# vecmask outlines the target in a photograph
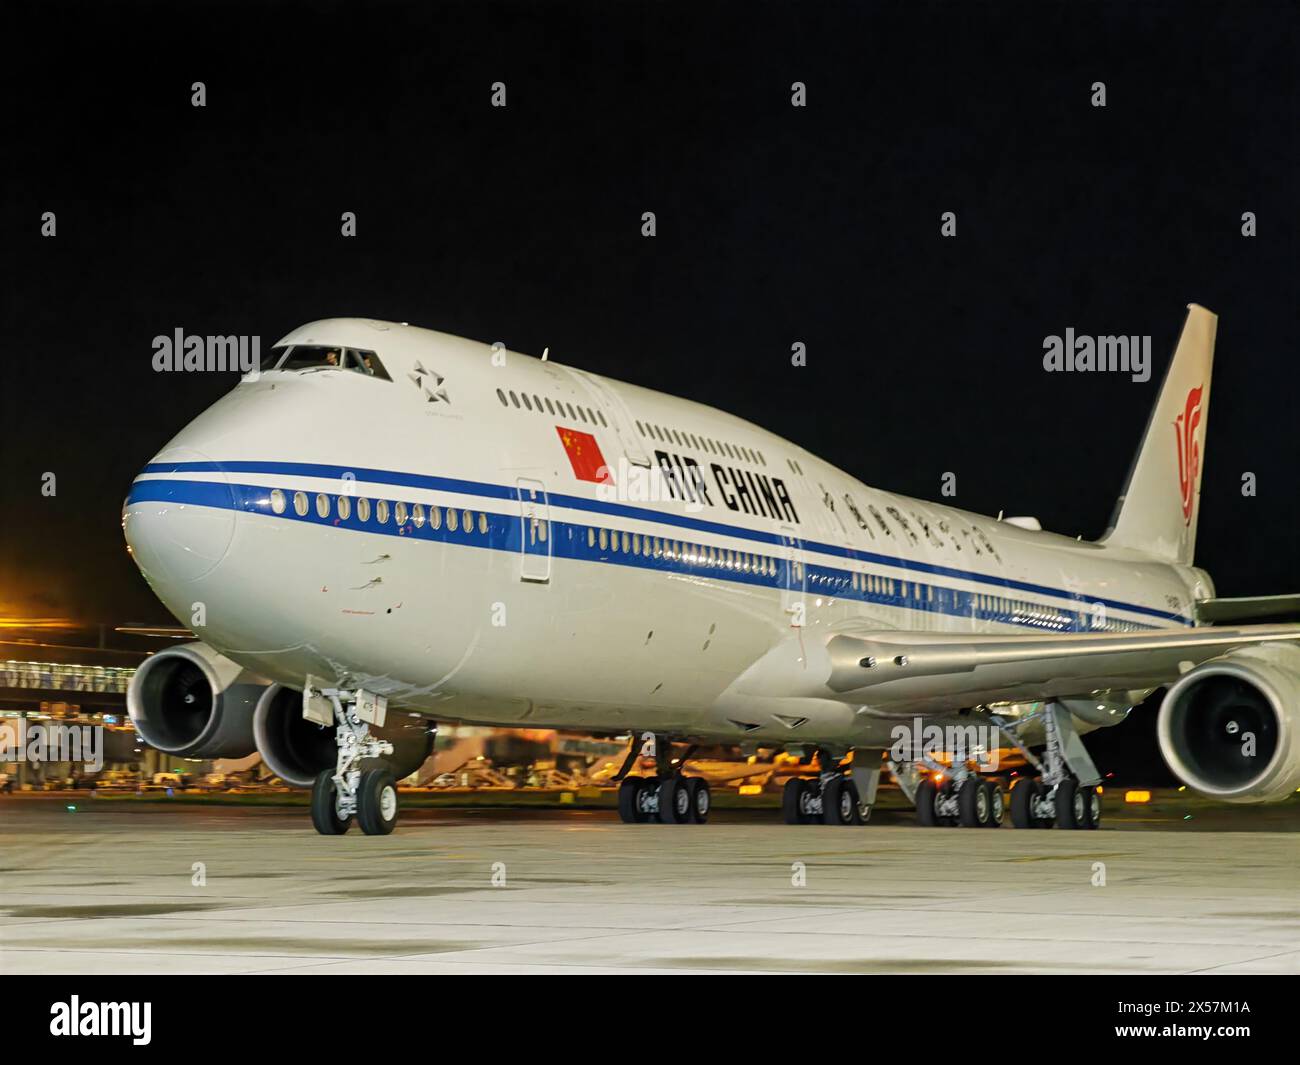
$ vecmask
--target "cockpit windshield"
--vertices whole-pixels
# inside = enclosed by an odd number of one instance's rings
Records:
[[[313,345],[281,345],[270,349],[262,361],[261,370],[299,371],[340,370],[354,372],[384,380],[391,380],[375,352],[339,346]]]

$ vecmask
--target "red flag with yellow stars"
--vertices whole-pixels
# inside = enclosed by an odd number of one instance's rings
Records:
[[[604,457],[595,438],[592,434],[575,429],[557,426],[557,430],[576,477],[581,480],[597,483],[613,483],[612,471],[607,467]]]

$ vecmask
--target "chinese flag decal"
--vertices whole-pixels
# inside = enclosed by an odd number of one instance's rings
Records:
[[[556,428],[576,477],[581,480],[597,483],[613,483],[612,473],[607,466],[605,460],[594,436],[589,433],[574,429],[557,426]]]

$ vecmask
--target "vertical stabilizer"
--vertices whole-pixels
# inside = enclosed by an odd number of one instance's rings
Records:
[[[1191,563],[1194,553],[1217,316],[1204,308],[1191,303],[1180,338],[1141,443],[1102,543],[1134,549],[1172,561]]]

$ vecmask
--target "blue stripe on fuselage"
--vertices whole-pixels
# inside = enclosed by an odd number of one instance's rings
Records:
[[[513,487],[446,477],[323,464],[290,462],[233,461],[156,463],[144,467],[143,474],[167,474],[192,472],[249,473],[334,479],[353,478],[357,482],[403,486],[517,502],[520,493]],[[1097,605],[1190,625],[1184,616],[1137,603],[1087,596],[1071,591],[1010,578],[802,539],[797,546],[806,551],[988,585],[1002,591],[1019,591],[1066,599],[1092,610]],[[546,493],[552,506],[649,522],[780,547],[785,541],[777,534],[625,504],[550,492]],[[268,500],[264,507],[235,504],[229,491],[260,492],[269,496],[270,486],[228,486],[198,481],[179,481],[170,483],[197,486],[194,491],[203,497],[183,501],[271,514]],[[372,523],[357,527],[372,532],[385,531]],[[136,481],[129,502],[134,500],[136,488],[156,482]]]

